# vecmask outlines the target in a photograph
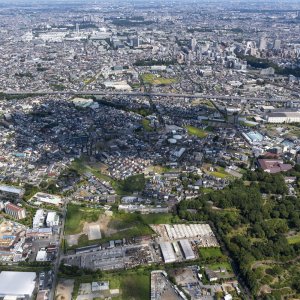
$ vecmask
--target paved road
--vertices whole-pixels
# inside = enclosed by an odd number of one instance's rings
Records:
[[[142,92],[125,92],[119,91],[112,92],[89,90],[91,91],[74,91],[68,90],[70,91],[5,91],[1,94],[8,95],[24,95],[28,94],[35,95],[67,95],[80,96],[84,95],[115,96],[132,96],[163,97],[169,97],[188,98],[193,99],[197,98],[213,100],[223,100],[228,101],[235,100],[239,101],[258,102],[264,101],[267,102],[286,102],[291,101],[300,103],[300,99],[294,100],[289,99],[285,98],[274,98],[252,97],[233,96],[221,95],[213,95],[197,93],[193,94],[183,93],[164,93]]]
[[[53,267],[53,275],[54,273],[53,281],[53,285],[51,290],[50,291],[49,296],[49,300],[54,300],[55,298],[55,291],[56,289],[58,272],[61,258],[61,254],[62,250],[61,247],[64,235],[64,229],[66,216],[68,200],[66,199],[65,203],[63,207],[62,214],[63,214],[61,228],[60,235],[58,243],[58,248],[57,257]]]

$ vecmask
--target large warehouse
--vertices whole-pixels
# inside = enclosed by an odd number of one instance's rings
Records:
[[[296,123],[300,122],[300,112],[273,112],[266,115],[266,121],[269,123]]]
[[[35,283],[36,277],[36,273],[32,272],[20,272],[2,271],[0,274],[0,298],[9,298],[14,299],[12,298],[24,299],[26,300],[31,298],[33,294],[35,288],[36,282]]]
[[[171,244],[170,242],[161,242],[160,245],[161,250],[163,258],[165,263],[169,263],[174,262],[176,261],[176,257]]]
[[[195,255],[191,246],[190,242],[186,239],[182,240],[179,241],[179,242],[184,255],[185,259],[189,260],[190,259],[195,259]]]

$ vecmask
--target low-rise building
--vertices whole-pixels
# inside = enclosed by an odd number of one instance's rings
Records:
[[[272,159],[258,159],[258,165],[266,172],[275,174],[274,173],[284,172],[288,171],[292,169],[292,165],[290,164],[285,164],[282,160]]]
[[[9,202],[6,202],[4,206],[5,206],[5,213],[9,215],[18,220],[23,219],[26,217],[26,212],[24,208],[17,206]]]
[[[31,299],[33,295],[35,289],[36,281],[36,272],[20,272],[2,271],[0,274],[0,298],[3,299]]]
[[[24,193],[24,189],[12,186],[4,185],[0,185],[0,199],[5,200],[9,200],[13,202],[17,202],[23,197]]]
[[[300,122],[300,112],[273,112],[266,115],[266,121],[269,123],[295,123]]]

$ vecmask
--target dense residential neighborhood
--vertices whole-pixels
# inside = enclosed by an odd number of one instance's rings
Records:
[[[300,299],[300,67],[299,60],[300,6],[297,1],[172,1],[18,0],[14,1],[2,0],[0,4],[0,228],[0,299],[78,300],[93,299],[139,300],[292,299]]]

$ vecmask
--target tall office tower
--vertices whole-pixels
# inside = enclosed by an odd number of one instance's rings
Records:
[[[175,43],[173,46],[173,57],[176,57],[178,54],[180,49],[178,45]]]
[[[135,37],[133,38],[132,39],[132,46],[136,48],[140,46],[140,42],[139,37]]]
[[[79,25],[80,24],[76,23],[76,33],[79,34]]]
[[[259,50],[266,50],[267,48],[267,39],[265,35],[263,35],[260,39],[259,46]]]
[[[194,52],[196,48],[197,42],[195,38],[192,38],[190,41],[190,49]]]
[[[193,59],[193,52],[192,51],[188,51],[187,58],[187,62],[190,63]]]
[[[273,47],[274,50],[280,50],[281,48],[281,40],[277,39],[275,39]]]
[[[202,59],[202,48],[198,45],[196,49],[196,56],[199,61],[203,60]]]

